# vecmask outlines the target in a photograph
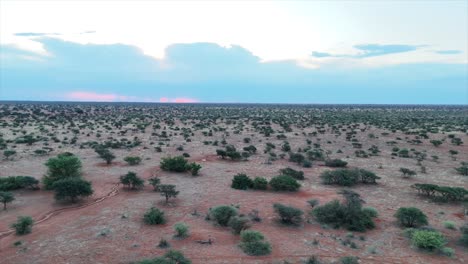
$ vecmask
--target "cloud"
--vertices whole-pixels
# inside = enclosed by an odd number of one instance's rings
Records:
[[[346,58],[365,58],[385,55],[390,54],[400,53],[414,51],[421,47],[425,45],[402,45],[396,44],[392,45],[374,44],[359,44],[352,47],[358,50],[358,54],[333,54],[322,52],[313,51],[311,55],[317,58],[327,57]]]
[[[129,101],[133,98],[132,97],[115,94],[102,94],[93,92],[77,91],[67,93],[64,97],[64,99],[75,101],[81,101],[102,102],[106,102],[125,101]]]
[[[31,37],[37,37],[50,36],[54,36],[63,35],[59,33],[46,33],[28,32],[19,32],[21,33],[17,33],[13,34],[16,36]]]
[[[460,50],[437,50],[439,51],[435,51],[435,53],[444,55],[448,55],[459,54],[463,52]]]
[[[466,76],[467,64],[435,64],[427,63],[372,67],[339,67],[334,64],[324,64],[319,68],[313,69],[300,66],[294,61],[277,61],[263,62],[249,51],[239,46],[224,47],[213,43],[174,44],[168,47],[164,58],[158,59],[145,55],[140,49],[129,45],[113,44],[100,45],[75,43],[47,37],[37,39],[50,55],[44,56],[42,60],[28,60],[22,57],[24,51],[9,45],[7,49],[1,46],[1,58],[9,58],[0,63],[0,100],[57,100],[56,94],[61,94],[65,100],[103,101],[184,102],[253,102],[288,103],[425,103],[466,104],[468,82]],[[376,54],[402,52],[410,49],[401,47],[385,48],[378,46],[359,46],[363,56],[379,56]]]
[[[321,52],[313,51],[311,55],[314,57],[320,58],[325,57],[332,57],[333,55],[329,53],[323,52]]]

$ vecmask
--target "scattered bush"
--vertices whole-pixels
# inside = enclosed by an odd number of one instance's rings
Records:
[[[184,238],[188,236],[189,226],[184,223],[181,222],[174,224],[173,228],[175,232],[175,237],[182,238]]]
[[[136,156],[128,156],[124,158],[124,161],[128,163],[128,164],[132,166],[137,165],[141,163],[141,158]]]
[[[241,242],[239,245],[242,250],[247,254],[253,256],[260,256],[267,255],[271,253],[271,246],[269,242],[264,241],[264,237],[263,234],[257,231],[246,230],[241,232]]]
[[[344,186],[352,186],[360,182],[366,184],[370,183],[375,184],[377,179],[381,179],[375,173],[362,169],[339,169],[332,171],[327,171],[323,172],[320,176],[324,184],[334,184]]]
[[[300,180],[304,180],[304,172],[302,171],[297,171],[293,169],[288,167],[289,168],[282,169],[279,171],[281,175],[285,175],[293,177],[295,179]]]
[[[232,180],[231,188],[243,190],[246,190],[253,187],[253,181],[245,174],[242,173],[235,175],[233,179]]]
[[[34,190],[39,189],[38,185],[39,181],[33,177],[29,176],[8,176],[10,177],[6,177],[0,178],[0,191],[10,191],[25,188]]]
[[[210,214],[211,216],[219,225],[224,226],[228,226],[230,219],[238,214],[237,209],[232,206],[222,205],[211,209]]]
[[[417,208],[412,207],[408,207],[408,208],[403,207],[398,209],[395,215],[400,225],[404,226],[405,227],[416,227],[428,224],[427,217],[422,211]]]
[[[266,190],[268,186],[268,180],[262,177],[256,177],[253,181],[253,187],[251,188],[258,190]]]
[[[161,169],[165,171],[180,172],[184,172],[188,170],[188,161],[182,156],[177,156],[175,157],[170,157],[162,158],[160,165]]]
[[[164,212],[160,210],[157,208],[151,207],[144,215],[144,222],[149,225],[154,225],[165,224],[166,222],[165,215],[164,217]]]
[[[416,230],[412,235],[411,239],[414,246],[419,247],[417,248],[432,251],[439,249],[441,249],[446,243],[444,236],[440,233],[436,231],[420,230]]]
[[[188,259],[179,251],[174,250],[170,250],[161,257],[158,257],[153,259],[143,260],[137,263],[140,264],[191,264],[192,262]]]
[[[346,167],[348,163],[347,162],[340,159],[332,159],[330,160],[326,160],[325,162],[325,166],[332,167]]]
[[[433,184],[415,184],[410,187],[417,190],[419,194],[430,197],[435,200],[446,202],[453,201],[464,201],[466,196],[468,195],[468,190],[461,187],[457,187],[441,186]]]
[[[47,190],[51,190],[53,184],[57,181],[65,178],[80,177],[81,175],[81,170],[82,166],[81,162],[78,157],[72,154],[71,155],[67,153],[68,154],[61,154],[54,158],[50,158],[45,164],[48,168],[47,175],[43,179],[43,184]]]
[[[173,197],[174,199],[179,193],[180,192],[176,190],[176,186],[174,185],[161,184],[157,186],[157,191],[161,193],[161,196],[164,196],[166,200],[166,205],[168,202],[169,198]]]
[[[11,227],[14,228],[17,235],[24,235],[30,233],[31,233],[32,227],[32,226],[34,222],[32,218],[28,216],[19,216],[17,220],[17,222],[12,224]]]
[[[272,178],[269,183],[273,190],[276,191],[297,191],[300,187],[301,186],[295,179],[290,176],[286,175],[281,175]]]
[[[358,258],[354,256],[344,256],[346,257],[341,257],[340,259],[340,263],[343,264],[358,264],[359,262]]]
[[[250,221],[247,217],[233,216],[235,217],[231,217],[228,224],[231,228],[233,233],[237,235],[239,234],[250,227]]]
[[[456,230],[456,224],[454,222],[450,221],[444,221],[443,224],[445,228],[453,230]]]

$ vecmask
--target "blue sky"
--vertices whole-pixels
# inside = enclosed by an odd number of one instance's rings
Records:
[[[468,99],[468,2],[464,1],[280,1],[169,1],[68,1],[64,3],[57,1],[1,1],[0,6],[0,100],[137,101],[154,102],[342,103],[409,104],[468,104]]]

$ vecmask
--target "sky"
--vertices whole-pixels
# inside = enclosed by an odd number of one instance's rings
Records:
[[[122,102],[166,102],[183,103],[200,102],[381,104],[468,104],[468,1],[447,0],[407,1],[390,0],[366,1],[177,1],[89,1],[48,1],[0,0],[0,100],[87,101]]]

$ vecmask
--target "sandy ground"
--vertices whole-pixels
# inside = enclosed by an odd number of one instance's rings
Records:
[[[0,165],[0,176],[19,175],[30,175],[40,179],[46,172],[45,162],[51,156],[68,150],[79,156],[83,163],[83,177],[93,183],[94,195],[74,205],[54,202],[53,193],[46,191],[15,191],[16,200],[8,206],[8,210],[0,212],[0,263],[126,263],[161,255],[167,250],[156,247],[161,238],[168,239],[172,249],[180,250],[195,263],[287,263],[297,263],[313,255],[327,261],[335,261],[343,256],[358,256],[362,263],[465,263],[468,259],[468,252],[455,242],[460,236],[459,230],[450,230],[443,227],[443,221],[454,221],[459,228],[465,221],[462,204],[438,204],[416,194],[409,185],[419,182],[431,183],[468,188],[467,178],[457,174],[453,168],[459,165],[459,161],[468,160],[468,137],[460,135],[466,145],[456,146],[445,143],[437,148],[426,142],[420,145],[408,145],[403,141],[396,145],[427,151],[428,160],[423,162],[427,169],[427,174],[419,174],[410,179],[403,179],[398,171],[401,166],[419,170],[415,160],[396,157],[391,159],[391,147],[384,142],[406,135],[391,134],[375,139],[369,139],[366,132],[357,136],[365,149],[377,144],[382,152],[378,156],[367,158],[356,158],[350,142],[344,140],[344,135],[338,138],[329,134],[320,135],[322,148],[332,151],[331,157],[344,159],[349,162],[349,166],[368,169],[375,172],[382,178],[377,185],[359,185],[353,188],[366,201],[366,205],[376,208],[379,213],[374,230],[363,233],[354,233],[357,250],[341,244],[349,232],[342,229],[336,230],[324,229],[307,214],[310,210],[306,200],[319,199],[321,204],[341,197],[337,192],[340,187],[321,185],[319,176],[322,171],[330,169],[317,162],[312,168],[301,168],[286,160],[279,160],[266,165],[267,155],[262,153],[266,140],[279,146],[283,142],[272,136],[269,140],[252,132],[231,136],[226,140],[240,148],[247,145],[241,140],[248,135],[260,152],[246,161],[235,162],[222,160],[215,156],[216,146],[205,146],[202,142],[207,139],[197,131],[188,144],[180,134],[171,138],[170,147],[163,147],[163,153],[156,153],[151,146],[144,147],[151,137],[150,132],[140,136],[144,144],[131,150],[112,150],[118,158],[109,166],[105,165],[91,149],[82,149],[69,145],[44,157],[33,156],[30,152],[38,147],[37,142],[31,146],[17,145],[18,155],[11,161],[1,160]],[[253,224],[251,229],[261,231],[272,244],[272,254],[265,257],[249,257],[238,248],[239,236],[234,235],[226,228],[219,227],[204,219],[210,206],[237,204],[241,213],[247,214],[253,209],[259,210],[262,222]],[[401,206],[416,206],[427,214],[431,226],[441,231],[449,240],[448,246],[455,249],[456,257],[449,258],[416,250],[402,234],[402,229],[395,222],[393,215]],[[252,177],[259,176],[270,178],[278,174],[278,170],[287,166],[304,171],[306,178],[299,193],[277,193],[270,191],[243,191],[230,188],[231,178],[238,173],[245,173]],[[160,177],[162,183],[175,184],[181,193],[166,206],[164,199],[149,186],[139,191],[129,191],[118,185],[118,177],[133,170],[146,179],[155,176]],[[199,162],[203,167],[199,176],[163,172],[158,167],[161,157],[183,153],[176,150],[178,145],[183,145],[191,160]],[[292,205],[305,210],[307,220],[299,227],[287,227],[278,223],[272,207],[275,202]],[[9,225],[20,215],[31,215],[36,221],[32,233],[24,236],[16,236],[9,231]],[[159,226],[146,226],[142,220],[143,213],[153,205],[165,211],[168,220],[167,224]],[[182,240],[173,238],[172,224],[183,221],[190,226],[190,236]],[[306,146],[305,136],[286,133],[293,150]],[[128,166],[121,160],[127,155],[137,155],[143,158],[142,165]],[[449,149],[459,150],[458,161],[453,161],[447,153]],[[215,239],[213,245],[201,245],[194,241],[209,238]],[[430,160],[431,155],[438,155],[441,159],[437,163]],[[216,134],[208,140],[221,140],[220,134]],[[23,245],[13,246],[14,241],[21,241]],[[381,130],[374,130],[375,135],[380,135]],[[431,134],[431,138],[444,137]],[[344,153],[335,153],[340,148]],[[9,134],[3,127],[3,134]],[[198,216],[192,214],[196,209]]]

